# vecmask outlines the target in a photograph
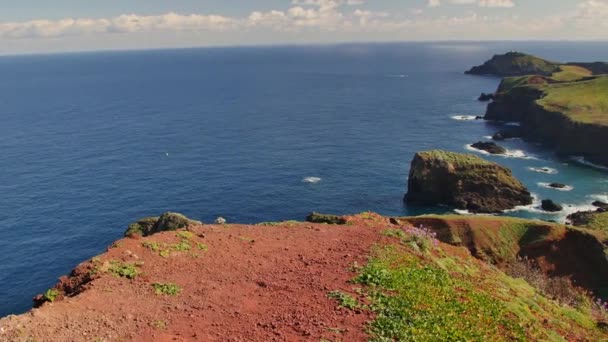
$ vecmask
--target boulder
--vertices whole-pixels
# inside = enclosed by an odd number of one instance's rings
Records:
[[[554,202],[553,200],[548,199],[542,201],[542,205],[541,206],[544,211],[551,212],[558,212],[563,210],[563,206]]]
[[[148,217],[137,221],[129,226],[124,235],[132,237],[137,236],[148,236],[159,232],[168,231],[172,231],[184,228],[193,225],[198,225],[203,224],[199,221],[192,220],[181,214],[177,213],[167,212],[158,217]]]
[[[567,222],[572,225],[575,226],[586,226],[592,222],[597,212],[591,211],[581,211],[574,213],[567,216]]]
[[[522,128],[517,126],[513,126],[515,127],[512,127],[501,130],[493,135],[492,139],[496,141],[502,141],[508,139],[519,138],[523,137],[524,133],[524,132]]]
[[[481,93],[481,94],[478,99],[478,101],[482,102],[486,102],[490,101],[494,99],[494,94],[492,93]]]
[[[347,223],[347,221],[344,217],[335,215],[322,214],[314,212],[310,214],[306,217],[307,222],[316,223],[323,223],[328,224],[343,225]]]
[[[157,221],[158,221],[159,217],[146,217],[135,222],[129,225],[124,235],[128,237],[132,237],[137,235],[142,236],[147,236],[152,234],[153,228]]]
[[[482,141],[472,144],[471,147],[472,147],[479,150],[485,151],[491,154],[505,154],[507,151],[504,147],[500,146],[493,142],[480,142]]]
[[[608,203],[607,203],[600,201],[594,201],[592,204],[592,205],[601,209],[603,209],[607,210],[608,208]]]
[[[462,154],[437,150],[417,153],[412,161],[408,183],[408,191],[404,199],[407,204],[430,206],[439,205],[446,205],[476,213],[497,213],[522,205],[528,205],[532,203],[532,196],[523,184],[514,177],[509,169],[471,154]]]
[[[549,187],[557,189],[564,189],[568,186],[567,185],[560,183],[554,182],[549,184]]]

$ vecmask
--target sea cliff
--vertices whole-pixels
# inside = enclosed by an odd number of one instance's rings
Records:
[[[565,156],[580,156],[591,162],[608,166],[608,155],[605,148],[608,144],[608,107],[604,107],[608,101],[608,77],[603,76],[587,80],[568,83],[557,83],[540,85],[534,84],[525,84],[506,89],[503,82],[496,93],[494,102],[489,104],[484,119],[501,121],[520,122],[525,139],[541,142],[555,149],[558,154]],[[571,90],[574,97],[581,88],[588,91],[591,98],[587,101],[582,94],[577,101],[555,99],[551,97],[552,93],[557,90],[561,93],[565,93]]]

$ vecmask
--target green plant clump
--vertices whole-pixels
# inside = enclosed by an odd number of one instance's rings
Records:
[[[54,302],[61,293],[59,290],[52,288],[54,289],[49,289],[45,292],[43,296],[45,301],[52,302]]]
[[[360,307],[360,305],[357,300],[357,299],[350,295],[346,293],[339,291],[333,291],[328,294],[328,297],[336,300],[340,306],[351,310]]]
[[[175,296],[179,294],[182,290],[182,288],[177,285],[173,283],[154,283],[152,285],[155,291],[156,296],[157,295],[166,295]]]
[[[133,279],[137,277],[140,273],[137,268],[135,264],[118,262],[119,261],[112,261],[109,268],[109,272],[116,276],[123,277],[129,279]]]

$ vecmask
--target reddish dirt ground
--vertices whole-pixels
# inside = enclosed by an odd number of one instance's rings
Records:
[[[193,248],[189,251],[173,252],[167,258],[141,244],[145,241],[172,244],[180,241],[175,232],[166,232],[143,238],[129,238],[121,240],[95,261],[97,265],[114,261],[140,264],[141,275],[132,280],[115,276],[102,270],[79,294],[50,303],[19,316],[13,316],[0,320],[0,341],[318,341],[325,339],[332,341],[366,341],[368,337],[365,332],[365,323],[371,319],[366,313],[343,309],[326,295],[333,290],[351,291],[356,285],[348,283],[355,275],[350,268],[355,264],[364,265],[373,245],[382,239],[381,230],[390,225],[384,219],[372,220],[357,220],[351,225],[342,226],[304,223],[273,226],[209,225],[191,227]],[[151,284],[157,282],[178,284],[183,290],[178,296],[156,295]],[[85,262],[75,270],[75,274],[86,275],[92,267],[93,262]],[[76,278],[63,278],[64,285],[79,285]],[[205,252],[196,247],[199,242],[208,247]]]

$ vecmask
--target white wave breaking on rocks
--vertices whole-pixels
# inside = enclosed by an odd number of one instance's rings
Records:
[[[551,186],[551,183],[539,182],[537,185],[544,188],[560,191],[565,191],[565,192],[574,190],[574,188],[575,187],[566,185],[565,187],[561,188]]]
[[[595,164],[586,160],[584,157],[576,156],[575,157],[571,157],[570,159],[579,164],[597,169],[608,171],[608,167],[603,166],[601,165]]]
[[[537,159],[537,158],[526,154],[523,150],[507,150],[506,153],[502,154],[492,154],[486,151],[478,149],[473,147],[472,144],[467,144],[469,145],[465,145],[465,148],[470,151],[486,155],[490,155],[503,157],[508,158],[514,158],[527,159],[531,160],[533,159]]]
[[[528,170],[539,173],[552,174],[558,174],[558,170],[553,168],[547,167],[528,167]]]
[[[452,116],[450,117],[454,120],[461,121],[483,121],[477,117],[479,116],[471,115],[454,115],[456,116]]]
[[[533,199],[533,203],[531,205],[523,206],[519,206],[509,210],[505,210],[504,213],[522,212],[523,211],[535,214],[538,214],[552,216],[554,221],[561,223],[566,223],[567,216],[582,211],[594,211],[598,208],[588,203],[577,203],[579,204],[562,203],[563,210],[558,212],[547,212],[542,209],[542,202],[536,194],[532,194]]]

